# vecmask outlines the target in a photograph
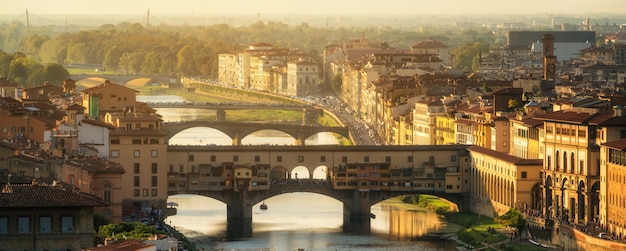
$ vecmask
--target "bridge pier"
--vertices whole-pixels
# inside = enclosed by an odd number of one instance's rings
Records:
[[[229,202],[225,204],[227,204],[227,238],[232,239],[250,237],[252,234],[252,207],[249,196],[249,192],[245,190],[240,190],[240,191],[228,193],[229,197]]]
[[[343,211],[344,217],[343,216],[344,225],[349,224],[356,222],[366,222],[369,224],[371,217],[371,205],[369,196],[369,192],[362,192],[355,190],[352,196],[351,200],[344,201],[344,207]]]

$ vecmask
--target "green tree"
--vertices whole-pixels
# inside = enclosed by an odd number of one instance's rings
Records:
[[[185,45],[185,46],[181,48],[177,54],[177,68],[179,72],[187,76],[195,76],[197,75],[193,65],[194,57],[194,50],[189,45]]]
[[[120,65],[120,61],[122,57],[123,52],[122,51],[118,46],[112,46],[107,49],[104,55],[104,58],[102,62],[103,66],[107,69],[111,70],[115,73],[117,73],[117,71]]]
[[[40,58],[43,63],[52,63],[63,64],[66,58],[67,44],[63,40],[59,39],[53,39],[47,41],[43,43],[39,52]]]
[[[476,57],[482,52],[488,52],[489,48],[488,44],[483,42],[473,42],[464,44],[454,48],[452,51],[456,56],[455,62],[454,63],[454,67],[458,69],[462,69],[465,71],[472,71],[472,68],[475,64]]]
[[[516,99],[509,99],[508,102],[508,109],[514,109],[518,107],[520,106],[518,105],[520,105],[518,100]]]
[[[68,79],[70,75],[68,71],[61,65],[57,64],[47,64],[43,69],[43,74],[46,80],[47,81],[48,81],[53,85],[58,86],[62,86],[64,80]]]

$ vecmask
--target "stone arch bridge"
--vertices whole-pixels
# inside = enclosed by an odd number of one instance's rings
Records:
[[[343,203],[344,210],[344,223],[353,222],[369,221],[371,213],[371,206],[386,199],[406,194],[429,194],[444,198],[456,204],[461,211],[469,209],[470,175],[469,170],[470,158],[465,145],[427,145],[423,146],[240,146],[168,146],[168,155],[170,170],[168,174],[168,195],[183,194],[193,194],[206,196],[221,201],[227,205],[227,231],[241,237],[251,234],[252,214],[253,206],[271,197],[286,193],[301,192],[317,193],[331,197]],[[326,177],[322,179],[293,179],[282,170],[291,171],[300,166],[306,167],[311,175],[320,166],[326,167]]]
[[[233,146],[237,146],[241,145],[241,140],[252,133],[263,130],[277,130],[288,134],[295,139],[295,145],[302,146],[307,138],[315,134],[322,132],[330,132],[335,133],[351,140],[348,128],[342,127],[316,126],[289,125],[285,124],[248,123],[224,122],[192,121],[187,121],[185,122],[170,122],[164,124],[164,129],[169,133],[169,139],[184,130],[196,127],[208,127],[218,130],[222,132],[232,139]]]
[[[77,82],[84,79],[93,78],[103,78],[124,86],[132,80],[137,79],[147,78],[159,83],[161,86],[165,86],[176,85],[180,82],[176,76],[164,75],[109,75],[103,74],[99,75],[83,74],[78,75],[70,75],[69,78]]]

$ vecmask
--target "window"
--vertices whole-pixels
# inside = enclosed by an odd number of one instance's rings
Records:
[[[41,216],[39,220],[39,232],[42,233],[51,233],[51,217],[49,216]]]
[[[134,195],[135,197],[139,197],[140,195],[140,189],[134,189]]]
[[[522,171],[521,173],[521,177],[522,179],[526,179],[527,177],[527,172],[526,171]]]
[[[211,155],[210,157],[210,161],[213,162],[217,161],[216,160],[216,156],[215,155]]]
[[[110,203],[111,201],[111,191],[109,190],[105,190],[103,196],[103,198],[106,203]]]
[[[157,138],[150,138],[149,141],[150,144],[159,144],[159,139]]]
[[[407,162],[413,162],[413,156],[408,156],[407,158]]]
[[[28,217],[18,217],[18,233],[23,234],[29,233],[30,231],[29,226],[30,228],[30,218]]]
[[[62,216],[61,225],[62,229],[60,230],[64,233],[70,233],[74,232],[73,220],[73,216]]]
[[[142,190],[143,194],[143,197],[147,197],[149,194],[149,190],[148,189],[144,189]]]
[[[366,162],[366,163],[370,161],[369,158],[369,156],[364,156],[364,162]]]
[[[139,158],[140,156],[140,150],[134,150],[134,156],[135,158]]]
[[[142,142],[140,138],[136,138],[132,139],[132,144],[141,144]]]
[[[152,176],[151,178],[152,186],[154,187],[158,186],[158,182],[156,181],[158,181],[157,177],[159,176]]]
[[[112,150],[111,153],[111,158],[118,158],[119,156],[119,150]]]
[[[152,162],[151,167],[152,174],[154,174],[158,173],[158,165],[157,163],[153,163]]]
[[[136,187],[140,186],[140,176],[134,176],[134,186]]]
[[[194,155],[189,155],[188,158],[189,161],[194,161],[195,158]]]
[[[433,156],[429,156],[429,162],[433,163],[434,161],[435,163],[435,157]],[[413,160],[409,161],[412,162],[412,161]]]
[[[118,138],[111,138],[110,140],[110,144],[114,145],[119,144],[120,144],[120,139]]]
[[[457,160],[457,156],[455,155],[451,155],[450,160],[452,162],[456,162]]]
[[[282,156],[276,156],[276,161],[278,162],[282,162]]]
[[[386,156],[385,158],[385,162],[390,163],[391,161],[391,156]]]
[[[320,162],[325,162],[326,160],[325,156],[323,155],[321,156],[320,157]]]
[[[238,156],[236,155],[233,156],[233,161],[236,162],[238,161]]]
[[[304,162],[304,156],[298,156],[298,162]]]
[[[139,174],[140,172],[140,163],[135,163],[133,164],[134,174]]]
[[[341,161],[342,162],[347,163],[348,161],[347,156],[342,156]]]
[[[157,194],[157,189],[152,189],[151,192],[151,196],[153,197],[157,197],[158,193]]]
[[[151,153],[151,157],[154,158],[158,157],[158,151],[156,150],[152,150]]]
[[[256,155],[255,157],[254,155],[254,161],[256,162],[260,162],[261,160],[260,156]]]
[[[8,232],[8,218],[6,217],[0,217],[0,234],[7,234]]]

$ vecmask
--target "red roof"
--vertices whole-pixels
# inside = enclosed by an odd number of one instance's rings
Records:
[[[73,191],[67,191],[57,186],[53,186],[45,184],[38,185],[28,184],[13,184],[9,185],[3,184],[2,187],[3,191],[0,194],[0,208],[31,208],[36,207],[40,208],[53,207],[103,207],[107,205],[102,199],[92,195]]]

